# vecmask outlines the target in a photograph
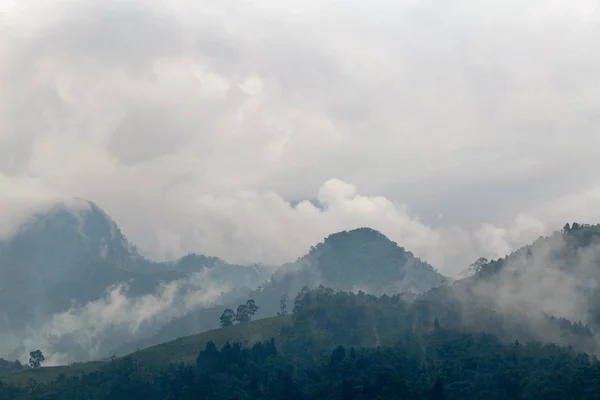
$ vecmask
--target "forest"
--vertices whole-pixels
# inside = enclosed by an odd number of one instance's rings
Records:
[[[32,380],[20,387],[0,383],[0,400],[58,399],[357,399],[596,399],[600,397],[600,365],[594,356],[566,347],[532,341],[526,342],[502,340],[496,335],[479,331],[470,332],[448,325],[422,304],[399,295],[377,297],[362,293],[338,292],[321,287],[313,290],[304,288],[295,299],[290,324],[285,326],[278,338],[254,343],[227,343],[219,348],[211,341],[195,357],[196,363],[162,364],[143,362],[133,356],[112,360],[96,371],[69,377],[62,376],[50,383],[39,383]]]

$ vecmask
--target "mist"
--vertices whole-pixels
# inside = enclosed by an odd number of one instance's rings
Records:
[[[577,233],[556,232],[548,237],[543,237],[511,254],[497,260],[482,260],[483,267],[475,265],[473,269],[474,276],[454,283],[453,297],[458,301],[464,325],[477,329],[472,308],[483,307],[498,312],[505,324],[502,328],[514,340],[519,338],[523,339],[523,326],[529,341],[534,339],[539,341],[573,346],[600,355],[600,331],[598,331],[598,317],[597,298],[600,285],[600,242],[596,240],[582,244],[581,238],[575,240]],[[580,323],[590,329],[592,336],[589,343],[574,342],[560,324],[552,324],[548,317],[563,318],[573,323]],[[514,326],[522,331],[510,331]]]
[[[218,304],[224,295],[232,289],[230,285],[209,280],[206,273],[197,273],[184,280],[180,280],[161,285],[154,293],[136,296],[127,293],[128,285],[123,283],[109,287],[101,298],[86,303],[74,304],[67,310],[51,315],[39,326],[27,326],[23,337],[9,336],[0,350],[16,355],[20,361],[27,363],[31,349],[41,349],[46,357],[48,366],[68,364],[72,362],[94,360],[107,357],[110,351],[125,343],[150,336],[164,324],[191,311]],[[21,353],[15,353],[15,349],[21,349]]]

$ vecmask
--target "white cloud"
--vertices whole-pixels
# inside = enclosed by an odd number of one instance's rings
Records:
[[[126,294],[127,286],[123,284],[108,288],[103,298],[83,304],[74,304],[70,309],[53,315],[41,326],[30,329],[20,342],[24,349],[40,348],[48,357],[47,365],[59,365],[78,360],[96,359],[111,350],[106,346],[117,347],[125,341],[151,335],[154,329],[163,325],[171,319],[183,315],[188,311],[212,305],[217,301],[222,294],[230,290],[229,286],[212,282],[208,282],[204,274],[197,274],[184,282],[176,281],[163,285],[156,293],[133,297]],[[69,345],[61,352],[60,340],[67,340]],[[27,361],[27,354],[23,354],[20,359]],[[16,338],[12,338],[12,345],[16,348]],[[181,289],[187,285],[188,290]]]
[[[126,0],[69,2],[27,0],[2,3],[0,23],[0,232],[9,232],[35,204],[62,196],[86,197],[103,206],[141,250],[158,258],[193,251],[222,256],[230,261],[289,261],[333,231],[365,225],[375,227],[449,274],[455,273],[479,256],[498,256],[533,238],[576,218],[595,223],[600,217],[597,194],[600,139],[598,119],[600,80],[600,14],[596,2],[503,1],[303,1],[204,1]],[[316,197],[327,207],[320,211],[304,201],[294,208],[289,202]]]

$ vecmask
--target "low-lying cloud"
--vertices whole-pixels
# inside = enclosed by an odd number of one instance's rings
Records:
[[[206,274],[198,273],[185,280],[174,281],[161,286],[153,293],[140,296],[132,296],[127,293],[128,286],[124,283],[107,288],[105,295],[99,299],[83,304],[73,304],[69,309],[51,316],[40,326],[29,326],[23,338],[18,342],[15,337],[7,343],[13,347],[6,349],[22,348],[24,353],[18,357],[23,361],[27,362],[29,350],[40,348],[47,358],[47,365],[59,365],[77,361],[85,361],[106,356],[108,352],[127,342],[151,336],[156,330],[173,318],[177,318],[190,311],[210,306],[218,303],[221,296],[232,289],[228,285],[207,280]]]

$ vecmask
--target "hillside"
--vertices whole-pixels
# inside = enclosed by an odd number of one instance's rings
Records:
[[[575,224],[567,224],[563,230],[555,232],[546,237],[541,237],[531,244],[521,248],[503,258],[492,260],[479,259],[476,264],[474,275],[457,284],[465,295],[475,296],[479,302],[487,306],[529,313],[537,311],[597,326],[600,321],[600,237],[600,225]]]
[[[492,313],[487,316],[488,325],[469,331],[460,327],[460,322],[440,309],[429,294],[417,296],[376,296],[336,291],[322,288],[316,290],[305,290],[297,297],[292,317],[257,321],[217,330],[167,343],[103,364],[83,364],[71,370],[78,376],[63,376],[51,382],[29,381],[31,377],[47,379],[54,373],[53,369],[42,368],[36,371],[0,375],[0,400],[69,399],[89,398],[118,400],[136,398],[153,399],[219,399],[223,398],[264,399],[469,399],[595,399],[600,395],[600,363],[594,358],[567,348],[519,339],[508,340],[486,332],[486,329],[503,329],[503,319]],[[446,291],[447,287],[432,291]]]
[[[256,318],[265,318],[275,316],[279,310],[281,301],[285,298],[290,308],[294,298],[303,287],[315,288],[321,285],[343,291],[362,291],[372,294],[394,294],[410,291],[416,293],[421,293],[444,283],[447,279],[435,270],[432,266],[418,258],[379,232],[369,228],[358,229],[331,234],[320,243],[312,247],[306,255],[300,258],[296,262],[285,264],[274,273],[271,278],[255,290],[221,306],[191,312],[184,316],[173,320],[158,330],[152,337],[132,342],[114,349],[114,354],[123,355],[140,348],[171,340],[178,336],[189,335],[199,331],[216,328],[219,323],[219,317],[225,308],[234,309],[248,298],[254,299],[259,308]]]
[[[227,342],[238,342],[247,345],[251,345],[256,342],[279,337],[281,328],[289,324],[290,320],[285,317],[273,317],[213,330],[194,335],[181,338],[137,351],[127,356],[136,360],[157,365],[171,363],[194,363],[197,355],[204,348],[208,342],[213,342],[220,347]],[[97,361],[93,362],[77,363],[66,366],[44,367],[37,369],[26,369],[14,372],[0,372],[0,381],[9,384],[24,385],[31,379],[41,383],[51,382],[63,375],[67,377],[76,376],[96,370],[106,365],[107,361]]]
[[[176,340],[157,345],[132,353],[130,356],[140,361],[154,363],[191,363],[195,362],[196,356],[205,347],[208,342],[213,342],[220,347],[229,342],[234,342],[246,345],[251,345],[257,342],[270,340],[272,338],[278,338],[282,327],[289,325],[291,322],[290,318],[277,316],[253,321],[242,324],[238,324],[228,327],[207,331],[199,334],[176,339]]]

